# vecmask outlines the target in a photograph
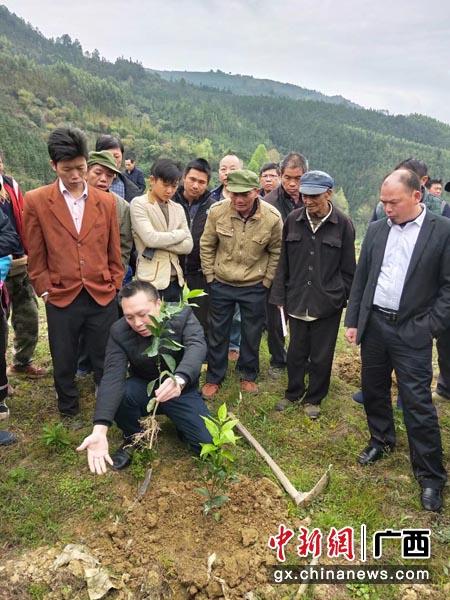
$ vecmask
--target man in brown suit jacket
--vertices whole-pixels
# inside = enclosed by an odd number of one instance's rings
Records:
[[[29,251],[29,276],[36,292],[46,303],[49,343],[53,363],[54,379],[60,413],[76,426],[77,420],[70,419],[79,413],[78,393],[75,382],[78,343],[80,334],[84,333],[94,373],[94,380],[97,386],[102,376],[105,347],[110,327],[117,318],[116,292],[120,289],[124,271],[121,262],[119,232],[115,204],[112,196],[87,185],[85,181],[88,153],[85,135],[78,129],[58,128],[49,136],[48,147],[52,167],[58,176],[57,182],[29,192],[25,195],[24,228]]]

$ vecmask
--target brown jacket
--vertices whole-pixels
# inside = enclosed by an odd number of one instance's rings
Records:
[[[204,231],[200,241],[200,253],[202,269],[208,283],[216,279],[223,283],[238,286],[249,286],[262,282],[265,287],[270,288],[277,266],[281,249],[282,222],[279,211],[258,197],[256,212],[245,222],[232,206],[230,200],[225,200],[213,204],[209,211]]]
[[[120,248],[119,233],[115,201],[112,195],[88,186],[88,195],[85,206],[81,230],[78,235],[57,179],[56,183],[27,192],[24,201],[24,230],[28,251],[28,268],[30,279],[36,292],[40,297],[45,291],[49,293],[47,301],[59,307],[66,307],[75,299],[84,287],[99,305],[105,306],[113,299],[121,285],[123,277]]]

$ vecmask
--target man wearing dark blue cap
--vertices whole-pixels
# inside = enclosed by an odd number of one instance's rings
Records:
[[[304,206],[291,212],[284,223],[281,256],[272,287],[270,302],[284,308],[289,317],[290,341],[287,357],[288,385],[284,398],[275,407],[280,411],[303,398],[305,412],[309,418],[316,419],[320,414],[320,402],[328,394],[333,357],[342,311],[348,299],[355,269],[354,229],[351,220],[331,203],[334,181],[332,177],[323,171],[309,171],[300,178],[300,188]],[[308,365],[309,385],[305,386],[305,372]]]

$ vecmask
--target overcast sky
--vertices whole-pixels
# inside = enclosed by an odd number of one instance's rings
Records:
[[[339,94],[363,106],[404,114],[419,112],[450,123],[450,3],[445,0],[283,0],[130,0],[0,0],[11,10],[34,25],[47,37],[56,37],[66,33],[79,40],[86,51],[96,49],[110,61],[121,55],[141,61],[144,66],[157,69],[200,70],[216,69],[295,84],[331,95]]]

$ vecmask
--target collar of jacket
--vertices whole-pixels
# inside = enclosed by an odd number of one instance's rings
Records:
[[[332,210],[330,215],[326,221],[326,222],[330,222],[336,224],[338,223],[336,208],[332,204]],[[299,209],[299,214],[296,219],[296,221],[303,221],[301,220],[307,221],[306,208],[307,207],[302,207]]]
[[[258,196],[255,200],[256,204],[257,202],[257,207],[255,212],[250,216],[249,216],[247,220],[257,219],[261,219],[261,198]],[[245,220],[233,207],[231,203],[231,201],[229,201],[229,209],[230,217],[233,218],[237,218],[241,220]],[[253,211],[253,206],[252,209]]]
[[[191,206],[185,198],[184,195],[184,186],[180,185],[178,188],[176,193],[172,199],[173,200],[187,207]],[[199,199],[192,204],[196,204],[200,205],[204,203],[210,197],[211,193],[209,190],[206,190],[203,195],[199,197]]]

